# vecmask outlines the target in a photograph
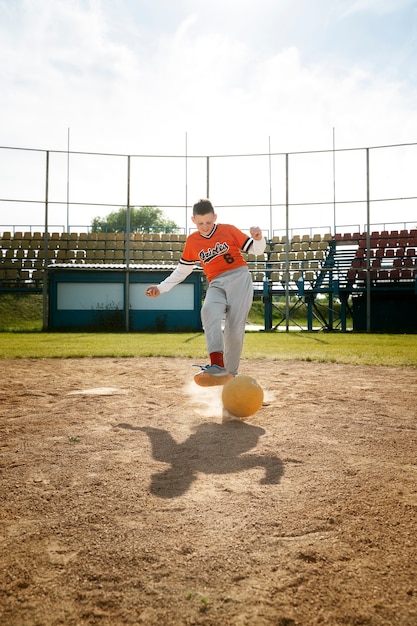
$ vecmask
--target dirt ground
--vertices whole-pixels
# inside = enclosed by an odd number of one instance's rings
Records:
[[[0,450],[1,480],[0,535],[1,557],[0,588],[0,625],[172,625],[201,624],[217,626],[417,625],[417,416],[416,370],[302,362],[243,361],[240,373],[253,375],[265,390],[265,405],[250,419],[222,423],[220,388],[203,389],[192,383],[192,361],[185,359],[102,359],[0,360]]]

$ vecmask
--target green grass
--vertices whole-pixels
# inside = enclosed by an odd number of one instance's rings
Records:
[[[245,339],[243,358],[268,359],[275,361],[293,360],[358,364],[417,367],[417,335],[356,334],[352,333],[286,332],[247,332]],[[0,334],[0,358],[60,358],[83,357],[144,357],[153,356],[190,358],[200,362],[205,362],[207,355],[205,341],[203,333],[126,334],[120,333],[44,333],[8,332]]]
[[[145,357],[150,356],[173,357],[186,357],[205,364],[207,357],[204,333],[153,333],[149,334],[133,333],[42,333],[42,295],[2,295],[0,297],[0,358],[61,358],[84,357]],[[417,335],[403,335],[308,332],[280,332],[246,332],[243,358],[264,359],[275,361],[296,360],[303,361],[417,367]],[[261,310],[256,302],[250,321],[262,325]]]
[[[42,331],[42,295],[36,294],[23,294],[0,294],[0,332],[35,331]],[[248,318],[248,322],[253,325],[264,326],[264,305],[260,300],[256,300],[253,304]],[[295,320],[302,326],[307,326],[305,309],[301,307],[295,314]],[[282,314],[274,310],[274,324],[282,318]]]
[[[0,294],[0,332],[9,331],[38,331],[42,330],[42,295],[36,294],[25,294]]]

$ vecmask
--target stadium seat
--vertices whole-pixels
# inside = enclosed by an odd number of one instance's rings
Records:
[[[353,268],[350,268],[347,273],[347,278],[350,282],[351,281],[355,280],[357,271]]]

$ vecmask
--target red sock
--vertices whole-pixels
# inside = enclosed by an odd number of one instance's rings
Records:
[[[224,368],[224,362],[223,353],[221,352],[214,352],[210,353],[210,361],[211,365],[216,365],[220,367]]]

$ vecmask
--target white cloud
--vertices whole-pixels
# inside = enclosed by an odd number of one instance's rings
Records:
[[[1,80],[0,111],[4,124],[2,144],[65,150],[68,126],[71,130],[71,149],[136,154],[184,154],[187,131],[189,154],[227,154],[267,152],[269,136],[273,152],[328,149],[332,146],[332,128],[336,128],[337,147],[352,147],[417,140],[417,123],[414,111],[416,87],[398,79],[388,79],[384,72],[376,73],[364,62],[331,57],[309,60],[299,45],[280,45],[278,28],[276,49],[260,48],[240,35],[250,30],[252,13],[246,4],[237,14],[238,30],[230,18],[229,28],[216,29],[214,17],[208,29],[202,3],[181,2],[177,13],[171,3],[163,5],[172,12],[161,19],[161,30],[156,29],[157,16],[147,30],[144,13],[136,23],[129,19],[128,7],[146,7],[144,1],[131,5],[125,0],[109,3],[104,0],[75,0],[70,3],[59,0],[26,0],[0,4],[0,72]],[[268,203],[269,189],[267,162],[264,158],[258,171],[253,162],[213,162],[212,185],[220,202],[255,202],[257,195]],[[137,186],[149,202],[177,204],[184,201],[183,163],[171,164],[165,174],[148,165],[146,180],[139,167],[134,173],[143,187]],[[100,191],[100,202],[113,174],[122,190],[113,196],[109,188],[108,197],[124,198],[124,164],[119,173],[113,165],[108,171],[88,172],[91,180],[106,179]],[[295,192],[297,199],[323,194],[313,186],[321,171],[310,164]],[[205,195],[205,163],[190,166],[189,197]],[[274,184],[274,195],[282,200],[282,181]],[[86,182],[79,192],[93,198],[94,192]],[[373,7],[369,1],[350,5],[356,10]],[[237,11],[236,3],[223,9],[223,17]],[[282,174],[282,162],[277,158],[276,169]],[[274,3],[264,2],[263,7],[272,10]],[[386,11],[393,4],[382,1]],[[229,183],[218,184],[220,176]],[[327,1],[320,4],[320,16]],[[287,24],[295,17],[287,14]]]
[[[195,14],[192,14],[183,21],[179,26],[176,31],[174,39],[177,45],[181,44],[186,38],[188,33],[192,27],[196,22],[198,18]]]
[[[407,95],[403,86],[371,74],[366,66],[356,62],[352,67],[339,61],[328,64],[308,63],[297,46],[282,48],[273,54],[255,49],[232,34],[201,30],[201,18],[197,11],[177,21],[171,30],[164,30],[149,49],[131,27],[130,38],[117,30],[126,18],[115,27],[101,2],[29,2],[25,0],[22,13],[9,15],[9,23],[3,21],[2,36],[2,81],[5,89],[2,104],[3,118],[8,120],[8,135],[31,145],[57,145],[55,137],[65,139],[67,126],[71,127],[75,148],[90,150],[140,152],[142,148],[164,150],[164,139],[170,144],[165,150],[172,151],[172,141],[182,145],[184,133],[188,132],[196,151],[237,151],[265,147],[268,135],[277,136],[277,142],[287,150],[319,146],[321,137],[327,142],[332,126],[349,124],[349,140],[376,141],[376,133],[381,132],[380,141],[384,141],[387,129],[391,141],[390,119],[400,108],[402,124],[413,126],[411,117],[405,116],[413,90]],[[377,116],[370,105],[376,103],[380,112]],[[397,124],[398,140],[404,139]],[[142,32],[145,25],[139,24],[136,32]]]
[[[385,15],[398,12],[405,8],[409,7],[415,4],[415,0],[354,0],[350,5],[343,13],[343,17],[364,12],[379,15]]]

